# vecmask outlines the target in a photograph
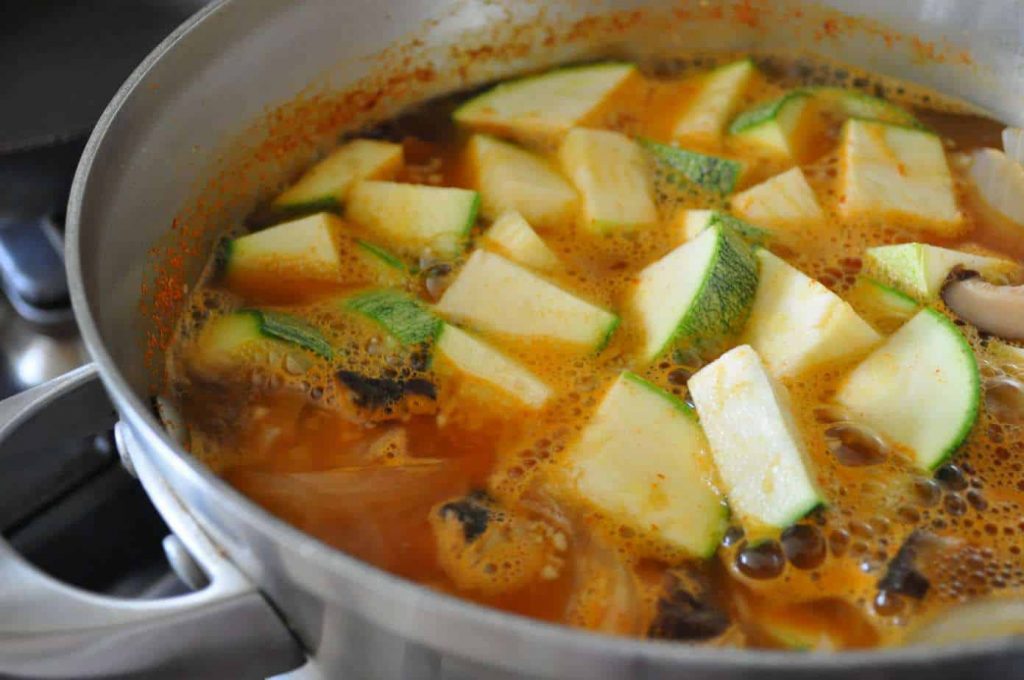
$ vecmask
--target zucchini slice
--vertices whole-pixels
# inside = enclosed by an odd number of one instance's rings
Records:
[[[918,302],[911,297],[896,289],[867,276],[859,276],[854,286],[847,295],[847,299],[853,307],[871,319],[887,327],[900,324],[915,315],[919,308]]]
[[[214,318],[203,326],[197,339],[196,352],[193,356],[197,366],[202,370],[217,370],[243,365],[249,362],[265,361],[268,348],[273,345],[292,346],[311,352],[327,360],[333,359],[333,348],[320,332],[297,317],[281,312],[247,309]]]
[[[518,212],[510,211],[501,215],[483,235],[481,240],[484,247],[498,252],[514,262],[538,271],[550,271],[558,268],[561,264],[557,256],[543,241]]]
[[[825,224],[826,218],[814,192],[807,182],[801,168],[793,168],[731,197],[730,207],[739,217],[755,224],[773,229],[784,230],[804,235],[808,230]]]
[[[265,229],[224,243],[218,255],[218,274],[228,288],[246,297],[268,297],[287,296],[290,290],[321,287],[342,282],[343,262],[339,246],[342,223],[340,219],[328,213],[321,213]]]
[[[563,171],[573,182],[581,196],[580,225],[589,231],[601,233],[617,230],[630,230],[654,225],[659,220],[649,168],[643,151],[632,139],[620,133],[611,131],[575,128],[566,133],[558,152]]]
[[[391,179],[403,165],[403,148],[401,144],[367,139],[355,139],[343,145],[307,170],[296,183],[280,194],[272,203],[272,208],[289,212],[323,210],[339,210],[344,203],[350,189],[357,181],[367,179]]]
[[[793,91],[773,100],[762,103],[738,115],[729,126],[729,133],[733,138],[767,150],[784,157],[800,158],[803,154],[798,133],[811,96],[803,91]]]
[[[740,518],[748,532],[754,534],[767,528],[779,529],[791,525],[823,502],[823,497],[816,484],[813,469],[798,429],[789,408],[787,391],[769,375],[756,351],[749,346],[743,345],[731,350],[693,375],[687,383],[709,442],[715,463],[731,508]]]
[[[822,284],[804,274],[767,250],[761,249],[755,254],[760,263],[759,284],[743,339],[756,350],[774,377],[779,378],[791,377],[809,369],[865,354],[883,338],[868,323],[861,319],[849,304]]]
[[[957,205],[953,184],[942,141],[938,136],[923,130],[877,122],[851,119],[844,124],[840,155],[841,185],[839,203],[840,213],[847,219],[869,218],[879,220],[896,217],[914,219],[921,228],[941,236],[955,236],[963,229],[964,218]]]
[[[623,372],[605,395],[595,414],[565,456],[569,493],[598,509],[609,518],[655,541],[674,553],[703,558],[713,555],[727,525],[727,508],[718,492],[709,481],[713,476],[713,465],[709,457],[705,437],[693,411],[680,400],[632,373]]]
[[[533,142],[550,143],[583,120],[606,101],[629,79],[638,73],[633,65],[624,63],[602,63],[590,65],[563,68],[502,83],[463,104],[453,114],[455,121],[473,129]]]
[[[1016,270],[1018,266],[1012,261],[943,248],[923,243],[907,243],[895,245],[868,248],[865,254],[867,272],[908,295],[924,302],[931,302],[937,299],[944,283],[952,270],[958,267],[975,271],[987,278],[997,280]]]
[[[437,304],[436,309],[450,320],[483,331],[558,342],[593,351],[602,349],[620,322],[616,315],[579,298],[499,255],[484,251],[475,251]]]
[[[744,169],[743,163],[737,160],[714,156],[664,144],[648,139],[640,139],[639,143],[654,159],[656,166],[668,182],[685,188],[694,187],[717,196],[724,196],[733,192]]]
[[[518,211],[532,224],[542,228],[552,229],[571,224],[575,218],[578,199],[575,189],[547,160],[515,145],[490,136],[477,134],[472,137],[467,146],[467,158],[473,185],[481,194],[481,214],[487,219],[495,220],[502,214],[510,210]]]
[[[346,208],[346,216],[382,241],[387,247],[405,256],[417,257],[427,252],[443,257],[454,257],[461,253],[465,247],[469,232],[475,223],[480,201],[478,192],[464,189],[379,181],[359,181],[351,190]]]
[[[934,309],[924,308],[871,354],[845,379],[836,396],[836,402],[849,411],[850,418],[871,427],[893,444],[903,449],[920,469],[933,470],[950,457],[968,435],[977,418],[980,399],[980,378],[974,354],[963,335],[949,319]]]
[[[755,226],[727,213],[713,210],[684,210],[675,216],[671,228],[677,232],[683,241],[690,241],[708,228],[720,225],[735,232],[751,244],[761,245],[769,239],[770,232]]]
[[[404,292],[392,289],[378,289],[363,292],[347,298],[342,303],[345,309],[358,313],[376,323],[404,346],[414,345],[431,342],[437,337],[441,327],[441,320],[436,316],[419,300]]]
[[[718,140],[722,135],[729,121],[738,107],[742,98],[758,70],[751,59],[743,59],[714,69],[701,77],[700,89],[673,125],[672,137],[676,139]]]
[[[632,313],[643,333],[643,343],[640,353],[641,362],[649,362],[673,348],[712,351],[719,348],[727,339],[740,331],[747,318],[757,287],[757,262],[749,246],[736,234],[719,224],[710,227],[640,272],[631,300]]]
[[[528,370],[478,338],[450,324],[443,324],[437,339],[433,367],[442,373],[450,368],[462,374],[489,384],[531,409],[541,409],[553,394],[552,389]]]

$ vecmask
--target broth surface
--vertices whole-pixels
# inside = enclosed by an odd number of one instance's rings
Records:
[[[565,452],[574,443],[619,373],[629,369],[685,401],[690,376],[716,357],[683,352],[667,355],[646,366],[635,361],[640,331],[626,319],[599,353],[583,354],[557,344],[489,333],[487,341],[544,381],[554,393],[542,410],[531,410],[464,376],[437,376],[419,348],[399,347],[367,320],[338,312],[334,300],[369,286],[292,284],[270,295],[264,288],[241,295],[224,284],[213,261],[196,291],[167,358],[167,392],[187,423],[190,451],[254,501],[332,546],[431,588],[519,614],[606,632],[736,646],[839,649],[898,644],[919,624],[958,603],[979,597],[1024,597],[1024,467],[1024,408],[1016,419],[990,388],[967,442],[934,475],[915,469],[903,451],[878,451],[835,417],[831,397],[856,361],[828,365],[782,380],[826,504],[785,530],[745,535],[735,516],[713,558],[690,559],[566,496],[559,483]],[[966,226],[954,239],[940,239],[900,219],[841,219],[836,134],[812,139],[802,168],[832,227],[827,238],[814,238],[810,227],[767,247],[842,297],[852,294],[868,247],[914,241],[1010,258],[1024,258],[1024,237],[991,217],[969,192],[960,155],[978,147],[999,146],[1001,124],[931,92],[813,59],[756,55],[760,73],[744,95],[739,111],[799,87],[830,85],[865,91],[900,105],[942,136]],[[641,270],[679,245],[669,225],[677,209],[727,207],[699,192],[684,192],[655,177],[660,222],[655,228],[596,236],[571,223],[536,229],[564,265],[543,277],[597,306],[620,311]],[[679,104],[696,95],[695,76],[738,55],[693,55],[642,65],[642,75],[588,116],[585,125],[667,142]],[[474,180],[464,158],[468,134],[452,122],[451,113],[468,95],[434,101],[358,136],[401,142],[405,160],[396,182],[472,188]],[[238,309],[284,310],[313,326],[335,350],[330,362],[282,344],[250,354],[240,364],[211,371],[198,357],[198,337],[211,322]],[[689,149],[747,161],[738,191],[788,170],[793,164],[725,138],[686,145]],[[420,257],[401,286],[429,305],[435,302],[466,260]],[[918,553],[913,569],[930,584],[922,598],[881,590],[878,584],[908,544]],[[989,339],[957,320],[979,361],[984,389],[1014,374],[989,356]],[[385,406],[354,402],[352,386],[361,376],[402,385],[404,397]],[[900,325],[877,311],[857,310],[886,336]],[[284,221],[262,208],[246,228]],[[480,217],[471,232],[475,248],[488,224]],[[553,159],[555,149],[539,144],[533,150]],[[407,391],[426,381],[428,394]]]

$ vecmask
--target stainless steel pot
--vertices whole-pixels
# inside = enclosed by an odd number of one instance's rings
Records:
[[[94,388],[97,373],[121,416],[117,431],[121,450],[177,536],[174,553],[201,590],[176,600],[127,604],[80,593],[41,576],[3,545],[0,556],[0,673],[84,677],[109,673],[155,677],[257,677],[297,665],[305,650],[329,678],[815,678],[1012,677],[1024,670],[1024,643],[1006,638],[943,648],[920,647],[827,655],[712,649],[608,637],[535,622],[471,604],[408,583],[327,547],[259,509],[196,462],[162,429],[148,407],[150,383],[140,335],[155,324],[138,311],[141,285],[157,264],[150,251],[178,216],[177,233],[204,224],[193,246],[251,206],[259,191],[301,163],[307,150],[368,117],[382,116],[419,97],[533,67],[589,56],[702,49],[808,50],[952,92],[1015,124],[1024,124],[1024,6],[1016,0],[838,0],[814,7],[794,2],[576,1],[548,5],[534,1],[440,0],[429,3],[394,0],[308,0],[302,3],[226,0],[198,14],[166,40],[122,87],[94,131],[80,165],[68,212],[68,266],[76,315],[96,365],[0,404],[0,441],[28,418],[40,418],[71,392]],[[381,73],[413,73],[413,78],[393,78],[384,98],[365,86]],[[287,128],[292,146],[272,149],[258,140]],[[361,95],[347,98],[318,94],[348,89],[361,79]],[[318,118],[316,101],[334,102],[336,116]],[[255,179],[228,193],[225,177]],[[205,195],[204,211],[187,210]]]

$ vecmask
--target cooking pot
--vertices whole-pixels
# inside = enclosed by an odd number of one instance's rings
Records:
[[[525,1],[451,0],[307,0],[301,3],[226,0],[203,10],[164,41],[125,83],[96,126],[78,169],[67,214],[67,261],[75,313],[95,364],[0,404],[0,441],[9,439],[25,421],[42,422],[70,396],[98,390],[97,375],[118,411],[117,440],[126,465],[135,471],[173,532],[168,551],[197,591],[176,599],[127,603],[76,591],[44,577],[4,546],[0,567],[0,673],[40,676],[261,677],[295,667],[308,654],[326,677],[363,678],[895,678],[1012,677],[1024,667],[1024,641],[1007,637],[940,647],[921,646],[834,654],[808,654],[711,648],[611,637],[546,624],[475,605],[404,581],[324,545],[257,507],[194,460],[153,415],[150,398],[171,322],[218,229],[237,220],[338,135],[435,93],[569,60],[704,50],[800,50],[813,52],[958,95],[1010,123],[1024,125],[1024,6],[1016,0],[838,0],[820,5],[792,2]]]

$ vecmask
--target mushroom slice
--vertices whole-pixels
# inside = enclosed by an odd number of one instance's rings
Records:
[[[976,272],[962,271],[953,274],[942,289],[942,297],[947,306],[959,317],[977,327],[980,331],[1011,340],[1024,340],[1024,286],[996,285],[985,281]]]

